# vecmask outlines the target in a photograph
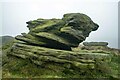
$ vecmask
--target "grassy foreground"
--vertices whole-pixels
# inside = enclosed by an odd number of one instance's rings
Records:
[[[29,55],[26,55],[27,58],[20,57],[18,53],[17,56],[12,55],[10,54],[14,54],[11,51],[12,41],[11,43],[3,46],[3,59],[2,68],[3,66],[2,73],[3,71],[2,76],[4,79],[9,78],[81,78],[85,79],[85,80],[89,78],[93,79],[93,78],[95,79],[106,78],[110,80],[115,80],[119,79],[119,75],[120,75],[119,71],[120,63],[120,53],[118,50],[109,48],[101,47],[95,47],[99,49],[96,49],[88,50],[88,48],[84,47],[85,48],[80,47],[76,48],[73,48],[72,51],[65,51],[44,48],[40,48],[32,46],[30,49],[32,51],[34,51],[40,55],[37,56],[41,57],[44,53],[40,53],[38,49],[40,49],[44,52],[45,49],[46,53],[46,54],[50,55],[54,54],[58,57],[46,56],[48,57],[42,57],[43,59],[38,60],[40,59],[33,57],[36,59],[32,59]],[[75,60],[75,61],[70,61],[73,59],[69,58],[66,62],[67,58],[63,58],[68,55],[65,54],[78,55],[78,54],[81,56],[76,56],[81,58],[82,59],[77,62],[81,63],[78,65],[77,63],[73,64],[77,59],[72,58]],[[105,55],[108,55],[108,57],[105,57]],[[30,55],[34,55],[36,54],[32,54]],[[28,50],[29,52],[29,49],[27,49]],[[26,54],[28,53],[23,53]],[[65,56],[63,57],[60,56]],[[17,48],[16,50],[18,50]],[[58,53],[56,52],[58,51]],[[71,57],[73,57],[72,55]],[[32,49],[33,47],[33,50]]]

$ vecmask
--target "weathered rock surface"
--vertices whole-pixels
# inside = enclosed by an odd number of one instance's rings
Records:
[[[106,46],[107,48],[108,42],[83,42],[83,45],[86,46]]]
[[[75,47],[79,45],[78,44],[86,39],[86,37],[88,37],[90,32],[93,31],[97,30],[98,29],[98,25],[91,20],[87,15],[78,13],[68,13],[70,14],[65,14],[62,19],[39,19],[27,22],[28,26],[27,26],[29,29],[30,30],[28,34],[23,33],[20,37],[20,35],[15,38],[18,40],[23,41],[27,43],[28,44],[36,45],[50,48],[59,49],[67,50],[71,50],[71,47]]]
[[[42,65],[44,63],[50,62],[63,63],[63,64],[67,63],[79,68],[82,68],[80,67],[84,68],[88,67],[92,69],[93,68],[95,67],[94,64],[96,60],[103,61],[110,61],[110,56],[108,54],[92,53],[82,53],[69,51],[59,50],[46,48],[34,46],[22,44],[18,44],[18,43],[13,45],[16,46],[12,48],[11,51],[10,55],[16,56],[24,59],[28,59],[32,61],[34,61],[32,62],[38,65]]]
[[[114,57],[115,59],[115,56],[111,56],[113,52],[109,53],[105,52],[98,52],[97,54],[97,50],[93,53],[88,51],[83,52],[82,50],[78,51],[69,51],[63,50],[53,49],[42,47],[32,45],[24,44],[22,42],[20,43],[14,43],[14,44],[10,50],[11,51],[8,51],[7,57],[6,59],[2,58],[4,59],[3,64],[3,78],[86,78],[84,79],[91,78],[96,79],[96,80],[100,78],[109,78],[111,77],[118,78],[118,63],[114,62],[117,60],[117,62],[119,58],[117,56],[115,61]]]
[[[23,75],[23,78],[27,77],[38,78],[75,78],[98,78],[112,76],[112,71],[111,66],[109,66],[110,61],[111,63],[111,56],[107,53],[95,53],[71,51],[61,50],[47,48],[43,47],[29,45],[25,44],[18,43],[14,44],[12,48],[7,55],[8,57],[8,61],[3,62],[3,72],[4,76],[2,77],[14,78],[16,74],[17,75]],[[34,66],[35,70],[33,73],[31,70],[34,70],[32,66]],[[16,77],[19,78],[20,76]],[[31,66],[26,66],[29,65]],[[23,72],[26,71],[25,73]],[[36,64],[36,68],[35,66]],[[43,71],[44,69],[44,73]],[[37,70],[39,71],[36,71]],[[115,74],[116,76],[116,73]],[[102,76],[103,75],[105,76]]]
[[[112,53],[101,52],[97,53],[77,51],[74,51],[73,48],[74,47],[78,46],[79,43],[83,41],[88,37],[90,32],[98,29],[98,25],[91,20],[87,15],[78,13],[68,13],[70,14],[65,14],[62,19],[43,19],[39,18],[39,19],[27,22],[27,27],[30,29],[29,33],[22,33],[22,35],[19,35],[15,37],[15,39],[14,44],[5,51],[7,54],[3,60],[3,77],[6,78],[21,78],[19,77],[28,78],[77,78],[93,78],[110,77],[114,77],[118,74],[116,70],[115,70],[110,66],[112,59]]]

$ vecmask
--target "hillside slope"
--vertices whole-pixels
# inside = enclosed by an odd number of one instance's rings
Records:
[[[12,36],[0,36],[0,46],[5,44],[14,39]],[[1,42],[2,42],[2,43],[1,44]]]

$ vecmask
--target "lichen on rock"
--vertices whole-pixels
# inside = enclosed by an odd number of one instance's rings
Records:
[[[97,78],[102,76],[103,77],[108,77],[112,76],[111,72],[111,68],[108,63],[112,62],[111,61],[111,54],[105,53],[98,53],[86,52],[75,51],[71,49],[76,47],[82,42],[89,36],[90,32],[95,31],[97,30],[99,26],[91,20],[91,18],[84,14],[78,13],[67,13],[69,14],[64,14],[62,19],[44,19],[40,18],[36,20],[25,22],[29,25],[26,26],[30,29],[28,33],[20,33],[23,35],[19,35],[15,37],[15,41],[12,46],[7,53],[7,57],[5,61],[3,61],[3,72],[3,77],[8,77],[12,78],[18,76],[16,77],[21,77],[21,76],[25,78],[27,77],[36,78],[56,78],[57,75],[57,78]],[[104,70],[105,69],[108,68],[106,73]],[[102,66],[105,64],[107,66]]]
[[[22,36],[17,36],[16,39],[19,40],[23,41],[29,44],[37,45],[46,47],[51,48],[59,49],[64,50],[71,50],[71,47],[75,47],[79,45],[78,44],[86,39],[86,37],[88,37],[90,32],[93,31],[97,30],[99,26],[91,20],[91,18],[84,14],[76,13],[70,13],[68,14],[64,14],[63,18],[61,19],[39,19],[31,21],[26,22],[28,25],[29,30],[30,30],[28,34],[22,34]],[[34,39],[32,38],[33,36],[34,38]]]

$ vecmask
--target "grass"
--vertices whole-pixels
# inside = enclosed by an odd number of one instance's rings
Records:
[[[68,63],[62,64],[54,62],[48,62],[47,64],[37,65],[32,62],[28,59],[24,59],[17,57],[9,55],[5,57],[3,57],[3,72],[2,77],[5,78],[85,78],[83,79],[92,78],[109,78],[109,80],[116,80],[118,79],[118,75],[120,75],[119,71],[120,63],[120,56],[119,56],[113,53],[116,53],[116,51],[100,50],[82,50],[79,48],[73,48],[71,49],[75,52],[78,52],[82,54],[86,53],[87,54],[92,52],[94,52],[91,54],[96,54],[97,56],[96,52],[98,53],[110,55],[111,56],[111,60],[107,62],[103,61],[96,61],[96,64],[95,64],[93,69],[89,68],[83,69],[83,68],[81,69],[74,66],[69,66],[71,65],[67,64]],[[3,47],[4,53],[8,51],[12,44],[11,42],[8,46],[8,44],[4,46]],[[67,55],[67,52],[71,52],[69,51],[65,51]],[[33,50],[36,50],[36,46],[35,49]],[[89,58],[90,54],[88,56]],[[55,49],[50,49],[53,50]]]

